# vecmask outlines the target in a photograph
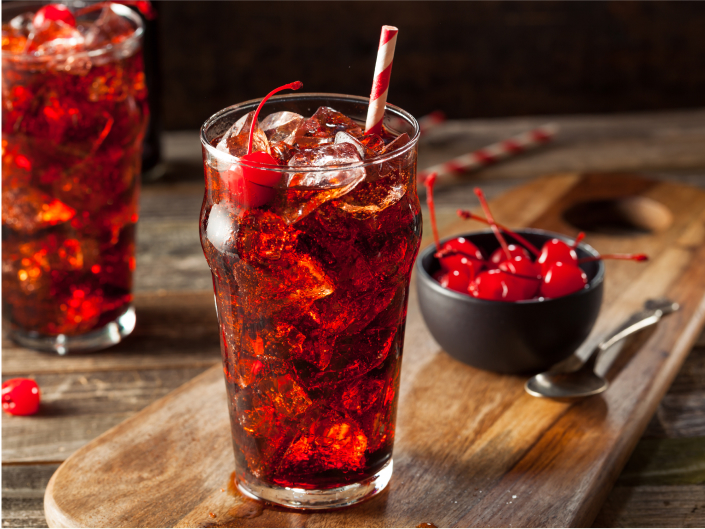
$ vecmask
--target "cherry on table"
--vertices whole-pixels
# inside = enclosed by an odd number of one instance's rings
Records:
[[[586,286],[588,281],[585,272],[575,264],[560,262],[555,262],[550,267],[543,279],[540,289],[540,295],[546,298],[555,298],[569,295],[582,289]]]
[[[45,23],[49,21],[59,21],[75,28],[76,24],[75,17],[65,5],[61,4],[49,4],[39,9],[36,13],[33,20],[33,24],[35,28],[39,28]]]
[[[2,385],[2,408],[7,414],[22,416],[31,415],[37,412],[39,408],[40,398],[40,391],[36,382],[32,379],[20,378],[6,380]]]

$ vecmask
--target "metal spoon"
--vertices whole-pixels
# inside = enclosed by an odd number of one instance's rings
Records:
[[[647,300],[644,305],[644,309],[633,314],[609,336],[599,344],[585,361],[581,363],[578,357],[573,354],[566,366],[566,370],[559,372],[550,371],[538,374],[530,379],[525,383],[525,389],[531,396],[567,399],[585,397],[601,393],[607,389],[609,383],[605,378],[595,373],[595,367],[598,356],[619,341],[640,330],[657,323],[662,316],[678,310],[679,305],[669,300]]]

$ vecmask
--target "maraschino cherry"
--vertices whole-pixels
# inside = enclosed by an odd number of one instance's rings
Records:
[[[513,258],[508,245],[494,219],[483,192],[478,187],[474,191],[478,198],[486,217],[505,255],[504,268],[486,271],[479,274],[469,289],[470,294],[477,298],[489,300],[504,301],[517,301],[525,299],[526,284],[522,283],[528,279],[519,279],[515,276],[517,269],[513,262]]]
[[[508,228],[498,223],[495,224],[504,232],[509,235],[531,252],[535,257],[539,257],[540,251],[526,239]],[[467,210],[458,209],[457,212],[458,216],[466,220],[475,220],[488,225],[490,224],[488,220]]]
[[[252,152],[254,132],[258,122],[258,116],[262,107],[271,96],[285,89],[297,90],[304,85],[299,81],[276,88],[262,99],[254,114],[249,134],[247,154],[238,160],[249,165],[244,165],[240,163],[234,164],[229,170],[222,173],[222,178],[227,184],[234,201],[246,209],[259,207],[271,201],[275,194],[274,188],[281,179],[283,173],[270,169],[279,165],[276,159],[270,154],[264,151]]]
[[[567,296],[586,287],[588,278],[579,265],[586,262],[608,259],[643,261],[649,258],[643,254],[609,254],[578,259],[576,249],[585,234],[580,232],[570,245],[556,238],[548,241],[539,250],[522,236],[497,223],[493,217],[483,193],[480,189],[475,189],[486,218],[464,210],[457,210],[461,218],[483,222],[491,227],[500,245],[487,262],[481,259],[481,249],[472,257],[477,246],[463,246],[472,243],[461,237],[448,242],[441,249],[436,225],[433,198],[433,185],[435,181],[435,173],[425,181],[428,191],[427,197],[437,252],[433,255],[440,260],[441,269],[433,276],[442,286],[480,299],[499,301],[516,301]],[[507,244],[502,232],[513,238],[519,244]],[[536,261],[532,261],[532,255],[537,257]]]
[[[492,253],[488,261],[487,265],[489,269],[494,269],[499,268],[499,264],[507,260],[507,256],[503,248],[500,247]],[[509,254],[512,258],[521,256],[530,259],[530,254],[524,247],[513,244],[509,244],[508,247]]]
[[[516,283],[521,287],[523,294],[523,299],[531,299],[538,293],[542,280],[540,265],[531,261],[530,257],[522,255],[516,255],[509,261],[504,261],[499,264],[498,268],[503,271],[513,275]]]
[[[541,253],[537,261],[541,266],[543,276],[547,274],[551,266],[556,262],[569,263],[577,266],[577,255],[573,247],[569,246],[564,242],[557,238],[553,238],[545,243],[541,249]]]
[[[2,407],[5,412],[11,415],[18,415],[20,416],[31,415],[37,412],[39,408],[40,398],[40,391],[36,382],[32,379],[20,378],[16,378],[5,381],[2,385]]]
[[[442,286],[451,290],[465,294],[467,294],[469,286],[474,278],[472,277],[473,271],[472,267],[463,266],[457,269],[446,272],[440,271],[435,274],[434,277]]]
[[[540,296],[547,298],[555,298],[569,295],[582,289],[587,285],[587,277],[584,271],[574,264],[557,261],[552,264],[543,279],[540,289]]]
[[[426,178],[424,183],[427,189],[427,204],[429,208],[433,236],[437,251],[435,256],[438,260],[442,270],[447,273],[454,271],[462,271],[464,276],[473,277],[483,269],[484,265],[484,257],[480,249],[462,236],[447,242],[441,247],[436,221],[433,191],[437,175],[433,173]],[[471,271],[463,270],[468,267],[471,268]]]
[[[61,4],[48,4],[37,11],[33,19],[33,25],[35,28],[39,28],[49,21],[60,21],[72,27],[76,27],[75,17],[65,5]]]

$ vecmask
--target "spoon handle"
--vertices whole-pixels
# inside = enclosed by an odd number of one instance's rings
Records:
[[[633,314],[609,336],[604,339],[593,351],[584,364],[584,368],[594,370],[597,359],[600,353],[608,349],[621,340],[632,334],[657,323],[665,313],[669,313],[678,309],[678,305],[667,300],[649,300],[644,304],[647,308]]]

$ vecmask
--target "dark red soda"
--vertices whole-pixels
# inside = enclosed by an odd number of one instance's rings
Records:
[[[204,149],[207,188],[201,216],[201,241],[213,276],[236,459],[237,479],[248,490],[275,486],[312,490],[331,489],[365,481],[391,461],[410,275],[419,248],[421,232],[420,208],[415,186],[416,148],[407,135],[386,130],[382,136],[364,134],[360,123],[329,108],[320,108],[313,116],[289,127],[293,131],[287,142],[275,141],[278,132],[262,131],[262,146],[281,162],[283,177],[271,190],[271,200],[259,207],[247,207],[232,187],[232,167],[213,150]],[[337,173],[332,158],[362,160],[366,167]],[[231,152],[241,152],[246,126],[240,136],[225,141],[222,136],[212,140],[211,146],[228,144]],[[310,167],[331,168],[328,176],[306,172]],[[348,144],[334,143],[337,132],[347,133]],[[374,162],[387,153],[386,162]]]
[[[148,116],[139,21],[119,15],[129,8],[104,4],[77,18],[77,28],[54,20],[37,29],[32,26],[32,13],[20,15],[3,25],[2,99],[2,213],[3,315],[15,331],[34,336],[81,335],[101,328],[124,313],[132,301],[132,274],[135,267],[135,225],[137,221],[141,145]]]

